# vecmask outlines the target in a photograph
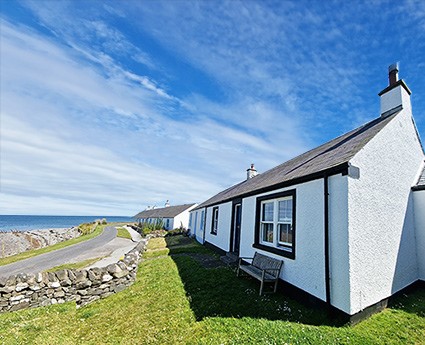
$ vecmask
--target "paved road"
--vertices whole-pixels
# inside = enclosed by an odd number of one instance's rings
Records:
[[[20,273],[37,273],[62,264],[72,262],[77,262],[75,258],[87,257],[94,258],[105,255],[105,251],[103,247],[116,238],[117,230],[112,226],[106,226],[102,234],[90,240],[83,242],[61,249],[40,255],[0,267],[0,276],[5,276],[14,275]]]

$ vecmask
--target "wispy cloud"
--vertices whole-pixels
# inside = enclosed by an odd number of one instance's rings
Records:
[[[31,208],[36,213],[86,213],[132,214],[149,204],[160,204],[168,198],[174,203],[202,201],[223,188],[241,180],[249,163],[254,162],[261,172],[377,115],[378,93],[386,84],[385,64],[406,58],[416,67],[405,70],[407,80],[421,93],[425,87],[422,81],[424,43],[406,41],[406,34],[423,35],[423,4],[413,0],[396,5],[397,13],[415,12],[415,27],[409,21],[388,27],[393,12],[386,2],[350,3],[343,4],[290,2],[230,1],[198,2],[193,1],[99,2],[48,1],[48,5],[39,1],[22,1],[22,9],[31,20],[7,17],[7,10],[1,17],[1,125],[0,207],[3,213],[24,213]],[[425,101],[412,97],[418,108],[416,119],[419,125],[425,121],[419,109],[425,109]]]
[[[258,158],[275,149],[267,137],[260,138],[210,115],[216,111],[224,116],[227,111],[216,105],[204,108],[201,101],[186,108],[176,105],[178,99],[159,88],[153,81],[125,70],[114,63],[113,59],[107,59],[106,75],[86,54],[74,55],[81,52],[42,37],[28,28],[15,26],[2,20],[2,45],[3,51],[1,68],[2,104],[1,110],[2,128],[1,206],[4,213],[24,213],[30,203],[35,213],[86,213],[133,213],[148,204],[159,204],[168,198],[176,202],[201,201],[222,188],[243,178],[243,171],[249,163],[246,156]],[[171,118],[168,110],[183,111],[187,116]],[[205,109],[202,113],[195,111],[199,107]]]

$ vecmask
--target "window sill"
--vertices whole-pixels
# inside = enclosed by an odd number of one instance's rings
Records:
[[[292,252],[281,249],[278,248],[265,245],[256,243],[254,243],[253,246],[253,248],[259,249],[265,251],[275,254],[291,259],[295,259],[295,254],[292,250]]]
[[[217,232],[213,233],[215,232],[210,232],[211,235],[217,236]]]

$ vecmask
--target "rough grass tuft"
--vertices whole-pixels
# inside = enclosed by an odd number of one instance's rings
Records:
[[[130,239],[130,240],[132,239],[131,235],[128,231],[128,230],[122,227],[118,227],[117,230],[117,237],[125,238],[126,239]]]

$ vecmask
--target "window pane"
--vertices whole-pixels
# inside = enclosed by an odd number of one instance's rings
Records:
[[[264,223],[260,226],[262,226],[262,241],[264,242],[268,242],[273,243],[273,224],[269,223]]]
[[[279,201],[279,207],[278,205],[279,211],[279,216],[278,214],[279,221],[291,220],[292,218],[292,199],[286,199],[288,200],[283,200]]]
[[[292,225],[290,224],[280,224],[278,225],[279,237],[279,243],[287,245],[292,246],[293,240],[293,232]]]
[[[268,202],[270,203],[265,203],[263,204],[262,221],[273,221],[273,213],[274,203],[272,202]]]
[[[218,206],[217,208],[213,208],[212,215],[212,227],[211,232],[215,234],[217,234],[218,226],[218,215],[219,211]]]

